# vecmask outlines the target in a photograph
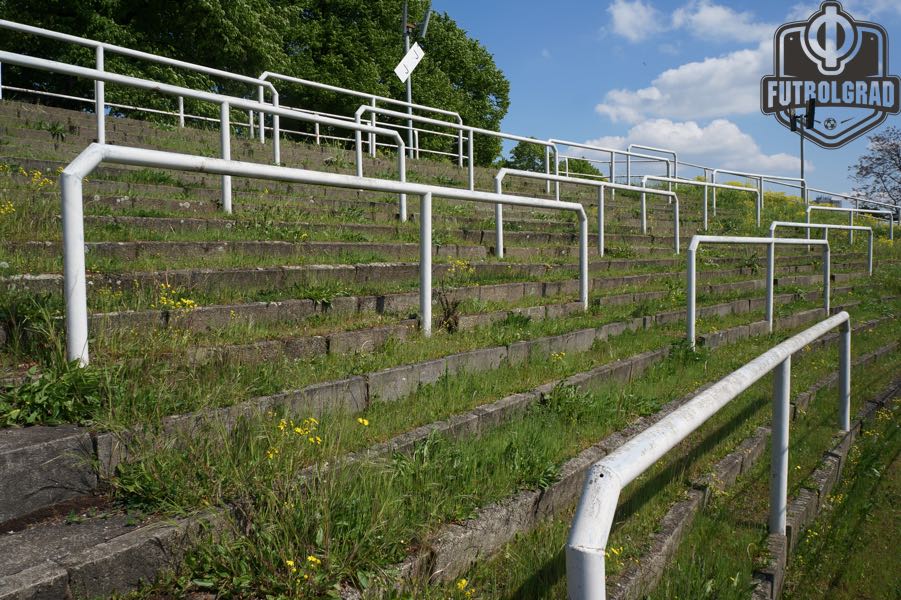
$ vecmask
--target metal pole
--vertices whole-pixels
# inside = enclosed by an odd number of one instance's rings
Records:
[[[704,230],[707,231],[708,229],[708,206],[709,186],[705,185],[704,188],[704,194],[703,217],[703,222]]]
[[[800,141],[800,160],[801,164],[800,167],[801,189],[802,199],[806,202],[807,195],[806,192],[805,167],[804,160],[804,141],[805,137],[804,132],[804,118],[798,118],[800,129],[799,127]]]
[[[551,151],[550,146],[545,146],[545,172],[548,176],[550,173],[550,155]],[[546,194],[550,194],[551,186],[551,182],[549,178],[546,182]],[[557,168],[555,166],[555,174],[559,173]],[[555,152],[555,164],[558,158]]]
[[[412,103],[412,72],[407,77],[406,85],[407,113],[412,116],[413,112]],[[409,118],[407,122],[408,130],[408,146],[407,150],[409,154],[410,158],[414,158],[413,120]],[[404,37],[405,55],[410,51],[410,32],[408,24],[406,21],[407,17],[407,8],[405,1],[404,14],[405,18],[404,29]]]
[[[598,251],[600,256],[604,256],[605,250],[604,246],[605,242],[604,237],[604,222],[605,220],[604,211],[605,198],[604,200],[605,185],[599,186],[598,201]]]
[[[249,137],[251,140],[255,139],[255,128],[254,111],[248,109],[249,129]]]
[[[626,184],[631,185],[632,170],[631,167],[631,154],[626,154],[626,180],[627,178]],[[611,152],[611,165],[613,161]]]
[[[220,134],[221,156],[223,160],[231,160],[230,143],[230,108],[229,103],[225,102],[220,105]],[[223,211],[227,214],[232,214],[232,188],[230,175],[221,175],[222,188],[221,197]]]
[[[178,108],[179,118],[178,120],[180,129],[185,126],[184,99],[181,95],[177,98],[178,102]]]
[[[612,153],[613,159],[613,163],[611,175],[611,183],[616,183],[616,166],[615,153]],[[616,191],[617,190],[613,189],[611,195],[611,200],[615,200],[616,196]]]
[[[265,115],[261,110],[259,113],[259,139],[260,143],[265,143]],[[258,89],[258,100],[260,103],[264,103],[265,97],[264,87],[261,85]]]
[[[504,252],[503,219],[503,205],[499,203],[495,205],[496,233],[496,241],[495,254],[497,258],[504,258]],[[502,193],[502,180],[496,177],[495,182],[495,191],[498,195]]]
[[[555,146],[554,157],[554,174],[559,177],[559,169],[560,157],[556,147]],[[560,201],[560,184],[559,180],[555,180],[554,183],[555,196],[555,200]],[[550,147],[547,147],[547,151],[550,152]]]
[[[463,141],[463,129],[462,127],[463,123],[462,118],[459,118],[459,123],[461,127],[458,131],[457,141],[458,149],[458,167],[461,168],[463,167],[464,158]]]
[[[66,311],[66,337],[67,357],[69,361],[77,360],[80,366],[87,366],[89,362],[88,343],[88,318],[86,294],[86,274],[85,270],[82,178],[65,172],[60,177],[62,204],[62,216],[64,259],[64,288]]]
[[[829,245],[828,244],[823,246],[824,263],[824,308],[826,318],[830,315],[831,278],[831,257]]]
[[[399,148],[398,151],[398,159],[399,179],[402,183],[406,181],[406,159],[405,152]],[[407,213],[407,197],[406,193],[399,193],[399,203],[400,207],[399,212],[400,222],[406,222],[408,218]],[[429,202],[429,211],[431,211],[431,204]],[[398,139],[402,144],[402,141],[399,137]],[[429,214],[429,219],[431,216],[431,212]]]
[[[775,254],[775,240],[767,245],[766,305],[765,303],[766,318],[769,332],[772,333],[774,328],[774,298]]]
[[[676,255],[680,254],[680,227],[679,223],[680,217],[680,210],[679,205],[680,205],[678,197],[676,195],[674,203],[674,241],[675,253]]]
[[[687,273],[687,313],[686,317],[687,327],[687,337],[690,348],[695,349],[695,335],[696,289],[696,248],[689,244],[687,260],[688,264]]]
[[[854,213],[853,211],[849,211],[849,225],[853,227],[854,223]],[[853,244],[854,238],[853,233],[854,233],[853,229],[849,231],[849,244]]]
[[[850,428],[851,373],[851,329],[850,320],[843,322],[840,329],[839,370],[839,429],[847,432]]]
[[[2,63],[0,63],[0,99],[4,98],[3,97],[2,86]]]
[[[588,271],[589,267],[588,252],[588,231],[587,216],[583,211],[578,214],[580,222],[579,232],[580,242],[580,255],[579,259],[580,277],[580,300],[583,306],[583,309],[587,311],[589,307],[588,299],[589,289]]]
[[[354,131],[355,153],[355,158],[356,176],[361,177],[363,176],[363,162],[362,139],[362,133],[359,129]],[[359,113],[356,114],[356,123],[361,124],[361,117]]]
[[[469,162],[468,169],[468,183],[470,192],[475,190],[474,153],[474,131],[470,130],[468,137],[468,158]]]
[[[646,192],[642,192],[640,200],[641,210],[641,224],[642,234],[647,235],[647,219],[646,196]],[[643,181],[642,187],[646,187],[646,185]]]
[[[432,193],[425,193],[421,197],[420,232],[420,301],[421,329],[425,337],[431,337],[432,327]]]
[[[788,461],[789,443],[789,421],[791,370],[791,355],[774,368],[773,415],[771,441],[772,455],[771,464],[769,534],[785,535],[787,506]]]
[[[872,276],[873,272],[873,264],[874,242],[874,231],[871,229],[869,233],[868,254],[868,267],[869,275]]]
[[[279,165],[281,164],[280,155],[280,116],[277,114],[273,114],[272,118],[273,126],[273,130],[272,134],[273,140],[273,146],[274,164]],[[272,101],[273,107],[278,108],[279,106],[279,96],[273,89],[272,94],[273,96]]]
[[[370,156],[374,158],[376,155],[376,137],[375,133],[370,133],[368,137],[369,145],[369,150]],[[372,111],[371,118],[371,125],[375,128],[377,121],[377,115],[375,111]],[[376,101],[373,97],[371,101],[371,105],[374,109],[376,106]]]
[[[106,143],[105,132],[105,82],[101,81],[95,81],[95,104],[97,135],[97,142],[102,144]],[[104,51],[103,47],[98,45],[96,48],[96,68],[99,72],[104,70]]]

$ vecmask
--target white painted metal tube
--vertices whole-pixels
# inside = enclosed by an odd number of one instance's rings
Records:
[[[353,131],[358,129],[363,132],[370,132],[395,138],[401,136],[393,129],[373,128],[350,121],[317,115],[299,110],[286,108],[237,97],[195,90],[178,86],[150,81],[129,76],[112,73],[4,51],[0,51],[0,62],[98,81],[119,84],[140,89],[148,90],[175,97],[181,96],[218,105],[226,101],[234,108],[261,112],[307,122],[317,122],[339,128]]]
[[[64,233],[64,259],[67,308],[67,353],[70,360],[77,360],[84,364],[88,363],[88,318],[84,264],[84,249],[82,180],[104,161],[118,164],[264,179],[390,193],[423,195],[427,194],[457,200],[576,212],[580,221],[580,298],[587,310],[587,219],[583,207],[577,203],[546,200],[445,187],[358,177],[350,175],[327,173],[255,163],[233,161],[152,150],[93,143],[65,168],[61,179]]]
[[[891,210],[873,209],[864,209],[845,207],[832,207],[815,205],[811,205],[806,208],[808,222],[810,222],[812,211],[835,212],[848,212],[852,220],[854,214],[884,214],[889,216],[889,223],[890,239],[893,240],[894,222],[894,214]],[[849,224],[853,225],[853,221]]]
[[[231,160],[230,141],[230,105],[225,101],[220,107],[220,132],[221,158],[224,160]],[[221,199],[223,211],[227,214],[232,214],[232,181],[230,175],[221,175]]]
[[[496,204],[495,208],[496,232],[495,251],[496,258],[504,258],[504,238],[503,215],[503,204]],[[498,179],[495,179],[495,193],[502,194],[502,181]]]
[[[421,195],[420,212],[420,309],[421,329],[424,337],[431,337],[432,329],[432,193],[428,192]]]
[[[873,271],[874,232],[871,227],[865,226],[858,226],[827,224],[797,222],[777,221],[773,221],[770,226],[770,236],[774,238],[777,227],[789,227],[806,229],[808,232],[808,237],[811,229],[824,229],[824,238],[828,240],[828,232],[831,230],[865,231],[869,233],[868,252],[868,274],[872,277]]]
[[[105,112],[106,108],[105,99],[105,82],[98,79],[95,82],[95,102],[96,124],[97,129],[96,138],[98,143],[106,143],[105,128]],[[98,45],[95,50],[96,58],[96,69],[103,72],[105,68],[104,61],[104,48]]]
[[[791,368],[791,354],[774,368],[774,384],[772,404],[771,463],[770,489],[769,534],[785,535],[787,510],[787,494],[789,451],[789,427]]]
[[[687,329],[687,338],[691,349],[696,347],[696,297],[697,293],[696,270],[696,251],[701,243],[724,244],[755,245],[818,245],[824,248],[823,272],[824,280],[824,310],[826,315],[830,313],[831,271],[831,258],[828,240],[812,240],[789,238],[694,235],[689,245],[688,250]],[[773,330],[773,292],[772,275],[775,271],[775,252],[768,252],[767,271],[768,275],[767,298],[769,329]]]
[[[841,325],[840,336],[840,348],[839,357],[840,361],[839,370],[839,389],[840,393],[839,400],[839,427],[841,431],[846,432],[850,430],[851,379],[851,330],[850,321],[847,321]]]
[[[642,187],[647,187],[647,181],[656,181],[676,183],[680,183],[686,185],[704,186],[704,205],[703,209],[704,221],[704,229],[707,230],[708,226],[708,188],[721,189],[728,189],[737,191],[753,193],[756,197],[756,212],[757,226],[760,226],[761,216],[762,198],[759,189],[725,184],[718,184],[704,181],[686,180],[649,175],[642,176]]]
[[[598,212],[597,216],[598,220],[598,230],[597,239],[598,253],[602,258],[605,254],[605,186],[601,185],[598,189]]]
[[[631,191],[668,197],[674,202],[674,254],[680,254],[679,226],[678,222],[679,216],[679,199],[677,194],[664,190],[626,185],[596,180],[556,175],[548,175],[530,171],[505,168],[499,170],[495,177],[496,181],[503,181],[508,175],[518,177],[533,179],[554,181],[556,183],[568,183],[605,189]],[[603,215],[599,213],[599,250],[603,256],[603,244],[602,246],[604,224]],[[604,208],[599,206],[600,210]]]
[[[772,348],[697,395],[687,403],[665,416],[658,422],[632,438],[592,466],[587,473],[566,546],[566,560],[569,600],[602,600],[606,599],[604,555],[621,490],[658,461],[727,404],[797,352],[837,327],[843,326],[851,320],[847,312],[842,312],[828,318]]]
[[[638,144],[629,144],[628,149],[631,152],[633,148],[648,151],[672,155],[673,159],[673,171],[671,177],[674,179],[678,179],[678,164],[679,164],[677,152],[671,150]],[[672,191],[672,181],[670,181],[669,191]],[[627,157],[627,161],[631,161],[631,157]]]

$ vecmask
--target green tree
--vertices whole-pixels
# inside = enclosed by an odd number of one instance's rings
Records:
[[[504,165],[510,168],[524,170],[545,172],[546,151],[544,146],[529,142],[519,141],[510,152],[510,158],[505,161]]]
[[[568,159],[568,170],[571,175],[576,175],[580,174],[585,175],[591,175],[597,177],[603,176],[602,175],[601,171],[595,167],[588,160],[582,159]]]
[[[404,54],[401,22],[402,0],[44,0],[36,11],[33,0],[0,0],[0,17],[255,77],[267,70],[398,99],[405,99],[405,88],[392,71]],[[413,76],[414,102],[459,112],[466,124],[496,131],[509,107],[509,84],[485,47],[470,37],[445,13],[432,16],[426,39],[418,41],[427,54]],[[106,70],[190,87],[255,98],[257,91],[249,86],[110,54],[106,58]],[[94,66],[93,50],[0,30],[0,44],[8,50],[86,66]],[[351,116],[363,100],[279,82],[282,105]],[[9,84],[55,91],[91,99],[93,84],[51,74],[5,68],[4,76]],[[107,101],[173,110],[176,99],[108,84]],[[500,154],[500,140],[477,135],[475,151],[478,164],[488,164]],[[421,147],[455,152],[457,142],[453,137],[421,136]],[[410,22],[420,22],[426,8],[426,0],[410,0]],[[185,108],[194,114],[217,115],[218,107],[188,102]],[[302,124],[286,123],[291,129]],[[80,109],[87,105],[68,103]]]

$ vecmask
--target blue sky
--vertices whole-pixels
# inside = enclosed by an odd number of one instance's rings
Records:
[[[772,71],[772,40],[775,29],[785,21],[807,19],[820,2],[738,2],[730,0],[573,0],[555,3],[533,0],[433,0],[433,8],[450,14],[461,27],[487,47],[511,82],[511,106],[501,128],[505,131],[542,138],[553,137],[623,147],[631,142],[674,148],[686,160],[712,166],[793,176],[799,172],[799,138],[759,111],[759,79]],[[867,148],[863,137],[838,150],[824,150],[808,142],[805,146],[808,184],[842,193],[853,188],[847,170]],[[889,31],[890,74],[901,74],[901,0],[846,0],[843,5],[855,18],[876,21]],[[890,116],[883,126],[901,126],[901,116]]]

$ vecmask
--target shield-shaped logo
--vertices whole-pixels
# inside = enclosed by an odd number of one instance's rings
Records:
[[[823,148],[839,148],[883,123],[889,114],[899,114],[900,78],[889,74],[888,36],[884,28],[877,24],[855,20],[836,0],[826,0],[808,20],[788,23],[777,29],[774,39],[774,74],[761,79],[761,106],[764,114],[774,114],[778,122],[791,129],[790,110],[803,108],[810,98],[816,98],[817,107],[814,127],[805,130],[805,136]]]

